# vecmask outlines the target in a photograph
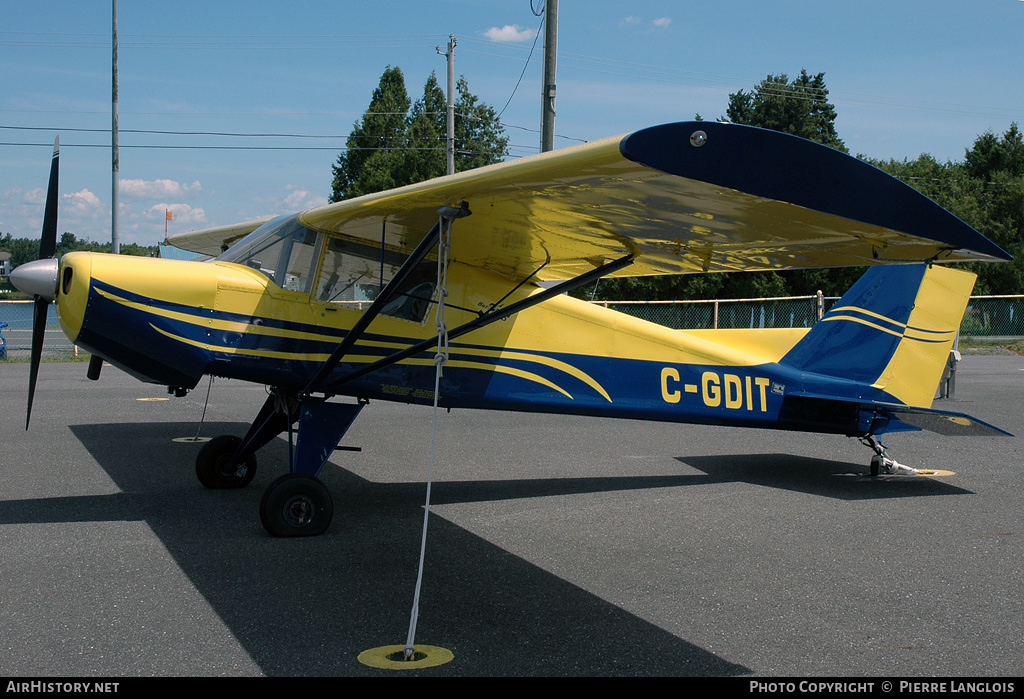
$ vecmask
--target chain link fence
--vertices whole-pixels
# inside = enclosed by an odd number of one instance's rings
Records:
[[[839,298],[819,295],[810,296],[752,299],[695,301],[597,301],[593,303],[675,329],[754,328],[806,328],[812,326]],[[1010,296],[976,296],[971,298],[960,329],[961,336],[983,339],[1024,338],[1024,295]],[[29,358],[31,342],[33,307],[32,301],[0,301],[0,324],[7,323],[0,330],[4,340],[0,342],[0,359],[25,361]],[[44,344],[44,358],[52,360],[68,360],[78,357],[78,350],[60,331],[55,309],[52,304],[49,308]]]
[[[814,324],[836,301],[838,297],[826,297],[819,294],[812,296],[727,300],[684,301],[597,301],[593,303],[675,329],[773,328],[807,328]]]
[[[0,342],[0,360],[13,361],[27,361],[30,357],[34,302],[30,301],[0,301],[0,325],[7,324],[0,328],[0,334],[3,338]],[[58,361],[75,359],[79,354],[79,350],[68,339],[60,329],[55,307],[51,304],[48,309],[47,319],[43,345],[43,359]]]
[[[819,295],[812,296],[727,300],[691,301],[597,301],[593,303],[622,312],[675,329],[766,328],[809,327],[819,320],[839,298]],[[972,296],[960,327],[960,336],[982,339],[1024,338],[1024,295],[1005,296]]]
[[[960,336],[993,339],[1018,338],[1024,336],[1024,296],[1013,295],[1011,296],[975,296],[971,298],[960,328]]]

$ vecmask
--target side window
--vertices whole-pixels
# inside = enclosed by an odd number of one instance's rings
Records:
[[[397,296],[389,301],[380,312],[385,315],[414,321],[420,324],[427,315],[434,303],[434,282],[421,282],[412,286],[407,283]]]
[[[308,292],[311,285],[315,256],[317,233],[304,228],[293,233],[289,238],[284,241],[284,245],[277,269],[273,278],[278,285],[285,289],[301,292]]]
[[[323,263],[316,287],[316,299],[326,303],[339,303],[376,300],[381,289],[394,275],[404,262],[405,256],[398,252],[331,235],[327,240]],[[432,308],[434,301],[436,262],[428,260],[420,264],[407,279],[399,293],[381,309],[382,314],[419,323],[424,320]]]
[[[365,247],[331,235],[327,241],[324,262],[318,281],[316,299],[325,302],[373,301],[379,290],[380,262],[366,256],[366,250],[360,250]],[[385,270],[389,276],[393,271]]]

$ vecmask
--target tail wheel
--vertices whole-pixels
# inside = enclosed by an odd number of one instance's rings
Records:
[[[208,441],[198,454],[195,466],[198,479],[208,489],[228,489],[245,487],[252,481],[256,472],[256,460],[254,455],[250,454],[238,463],[231,465],[231,458],[241,442],[241,438],[231,435],[222,435]]]
[[[271,536],[282,537],[315,536],[324,533],[329,526],[333,515],[333,501],[327,488],[317,479],[311,475],[300,473],[289,473],[272,482],[263,495],[260,505],[260,518],[266,530]]]
[[[874,477],[878,476],[880,472],[883,461],[883,457],[877,454],[872,457],[870,463],[870,475]]]

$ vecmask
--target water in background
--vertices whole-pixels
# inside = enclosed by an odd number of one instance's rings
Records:
[[[31,329],[32,325],[34,305],[32,301],[0,301],[0,321],[7,322],[11,328]],[[58,319],[55,304],[49,304],[46,326],[58,326]]]

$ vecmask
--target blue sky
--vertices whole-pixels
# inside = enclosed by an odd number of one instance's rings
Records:
[[[500,111],[517,158],[539,151],[541,40],[527,63],[539,23],[528,0],[459,0],[362,2],[297,0],[278,2],[119,0],[120,241],[153,244],[163,238],[166,208],[174,213],[171,232],[232,223],[327,203],[332,166],[386,66],[401,67],[413,100],[433,70],[444,83],[445,62],[435,49],[456,35],[456,73],[467,78],[472,92]],[[729,93],[750,89],[768,74],[823,73],[838,114],[837,129],[851,152],[878,158],[914,158],[926,152],[941,160],[960,160],[979,133],[1004,133],[1013,121],[1024,124],[1024,3],[1020,0],[862,0],[669,2],[636,0],[560,0],[556,148],[661,123],[724,115]],[[110,115],[111,87],[111,0],[2,2],[0,34],[0,232],[26,238],[39,236],[50,149],[56,134],[62,139],[60,229],[95,241],[109,241],[111,196]],[[208,132],[289,136],[209,136]]]

